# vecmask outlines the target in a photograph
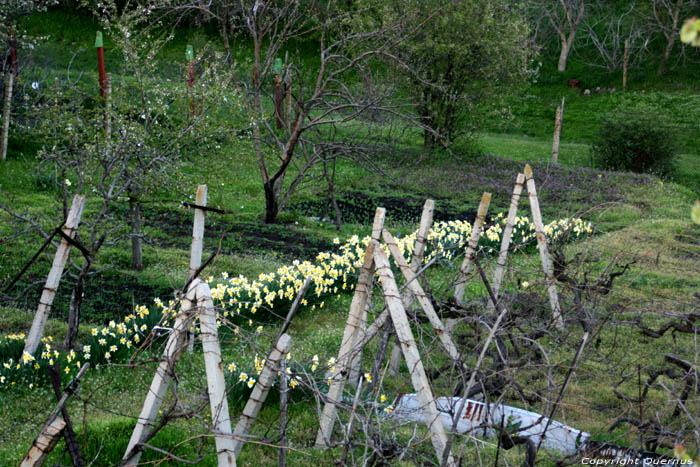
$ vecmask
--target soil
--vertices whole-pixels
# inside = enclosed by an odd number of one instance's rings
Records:
[[[425,199],[426,198],[410,196],[382,196],[355,191],[346,191],[338,194],[336,199],[344,223],[363,224],[371,224],[377,207],[381,206],[387,209],[386,217],[394,222],[419,223]],[[335,220],[335,213],[326,199],[317,200],[300,202],[289,205],[288,211],[301,215]],[[442,221],[459,219],[473,222],[476,215],[476,209],[458,210],[438,200],[434,215],[434,221]]]

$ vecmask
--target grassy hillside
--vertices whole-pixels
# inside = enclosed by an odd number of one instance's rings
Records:
[[[209,204],[227,211],[207,214],[204,245],[205,257],[220,246],[222,252],[204,273],[219,278],[222,272],[254,278],[298,259],[314,260],[319,252],[338,249],[333,239],[368,235],[375,206],[387,206],[387,228],[402,236],[416,229],[424,199],[436,200],[436,220],[472,219],[482,192],[492,192],[491,214],[507,213],[513,181],[526,162],[533,166],[545,222],[578,216],[593,223],[594,234],[565,248],[567,258],[579,254],[589,261],[592,275],[599,274],[612,261],[631,265],[596,311],[611,320],[596,334],[555,418],[620,444],[636,444],[636,430],[607,432],[614,418],[636,407],[615,397],[612,387],[623,373],[662,366],[664,353],[674,353],[691,361],[697,356],[692,335],[669,333],[657,340],[643,335],[630,324],[640,316],[649,327],[664,323],[666,316],[698,308],[693,296],[700,282],[700,226],[691,223],[689,208],[700,192],[696,132],[683,112],[687,105],[698,107],[694,83],[634,83],[630,92],[582,96],[550,73],[511,102],[513,121],[488,121],[479,140],[480,152],[473,156],[423,151],[417,135],[406,135],[400,152],[375,154],[379,171],[367,171],[346,161],[339,162],[336,183],[345,221],[340,232],[323,214],[327,203],[323,186],[311,185],[300,191],[275,225],[263,225],[260,220],[264,202],[256,162],[248,139],[232,138],[217,151],[201,153],[184,161],[178,189],[158,191],[144,207],[144,271],[131,270],[127,238],[101,249],[96,269],[110,266],[89,279],[85,294],[79,343],[89,340],[92,328],[123,319],[139,304],[152,305],[155,296],[166,300],[187,281],[193,212],[180,205],[201,183],[209,186]],[[646,175],[600,171],[590,167],[588,146],[596,134],[598,116],[626,99],[650,100],[669,110],[683,134],[683,149],[672,181]],[[115,465],[124,450],[153,373],[150,364],[136,368],[106,365],[87,374],[80,395],[68,405],[81,445],[96,465]],[[28,133],[13,132],[8,160],[0,164],[0,194],[21,212],[38,218],[46,230],[60,223],[60,206],[51,171],[37,166],[37,146]],[[35,62],[43,68],[43,80],[67,69],[96,81],[93,42],[95,24],[91,18],[57,10],[25,20],[29,31],[50,34],[50,40],[37,52]],[[31,389],[20,384],[10,390],[0,390],[0,455],[14,464],[25,452],[56,400],[49,385]],[[303,308],[291,326],[294,362],[308,362],[317,354],[322,362],[337,355],[352,294],[340,291],[339,295]],[[292,396],[289,465],[331,465],[340,455],[340,447],[324,453],[310,449],[317,427],[316,400],[301,391]],[[13,290],[26,290],[18,302],[1,297],[0,334],[27,332],[53,252],[49,250],[30,268]],[[0,227],[0,283],[7,284],[43,242],[34,232],[15,237],[17,221],[2,213]],[[207,423],[205,408],[201,418],[179,419],[151,442],[166,450],[187,439],[174,454],[196,459],[198,443]],[[231,335],[225,336],[223,362],[234,362],[250,371],[256,352],[265,353],[278,332],[279,320],[268,317],[253,346],[244,346]],[[524,292],[528,281],[534,294],[545,297],[537,251],[533,248],[513,254],[508,289]],[[185,354],[178,366],[184,404],[195,407],[201,405],[204,369],[201,352]],[[561,336],[544,339],[554,366],[553,377],[560,384],[582,333],[575,323]],[[65,333],[71,280],[66,278],[60,286],[47,332],[60,341]],[[549,163],[554,110],[562,95],[568,98],[559,166]],[[271,465],[277,457],[275,448],[264,443],[245,445],[239,465]],[[177,63],[186,43],[211,40],[215,34],[181,29],[163,54]],[[253,431],[273,444],[278,418],[278,398],[270,399]],[[427,279],[437,298],[450,294],[443,289],[458,265],[443,262],[432,270]],[[387,378],[383,385],[389,397],[411,391],[404,363],[402,375]],[[662,388],[650,389],[654,408],[665,422],[673,409]],[[237,417],[247,390],[231,381],[231,412]],[[544,377],[534,369],[518,375],[523,386],[541,387]],[[213,441],[203,438],[203,465],[216,465]],[[106,40],[108,67],[117,76],[120,58]],[[466,289],[469,298],[485,297],[486,290],[475,278]],[[484,440],[482,462],[494,464],[496,445]],[[50,459],[53,463],[69,463],[62,440]],[[451,394],[449,382],[435,380],[436,394]],[[474,444],[461,443],[455,450],[476,456]],[[548,410],[546,400],[529,404],[530,410]],[[436,353],[425,358],[437,366],[446,360]],[[505,454],[513,464],[522,458],[517,449]],[[508,393],[505,401],[524,406],[515,393]],[[180,70],[163,68],[163,77],[177,77]],[[492,256],[483,259],[489,277],[494,265]],[[370,368],[374,352],[365,352],[364,368]],[[624,384],[621,389],[631,395],[639,388]],[[456,332],[474,338],[466,324]],[[395,435],[402,440],[411,436],[409,428]],[[476,363],[476,353],[465,357],[468,365]],[[162,456],[152,452],[142,460],[157,460]],[[120,213],[128,210],[127,202],[116,205]],[[529,209],[527,202],[521,203],[521,214]],[[545,453],[542,465],[553,465]],[[698,408],[696,392],[690,408]],[[420,447],[430,457],[430,445]]]

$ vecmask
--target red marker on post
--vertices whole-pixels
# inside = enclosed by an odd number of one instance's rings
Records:
[[[101,31],[97,31],[96,36],[95,47],[97,48],[98,64],[100,95],[103,100],[106,98],[106,75],[104,59],[103,39]]]
[[[186,58],[188,65],[188,84],[189,92],[191,97],[190,104],[190,117],[194,117],[195,113],[195,107],[194,96],[192,90],[195,81],[194,66],[194,54],[192,45],[186,45]]]

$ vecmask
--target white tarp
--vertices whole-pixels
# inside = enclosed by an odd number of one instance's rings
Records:
[[[485,429],[477,429],[483,425],[499,425],[503,422],[504,426],[520,425],[517,435],[530,438],[535,444],[539,444],[548,419],[539,414],[514,407],[492,404],[468,399],[464,405],[464,409],[460,415],[457,426],[457,433],[474,432],[475,435],[481,435],[490,437],[495,434],[493,430]],[[547,431],[541,446],[546,449],[556,450],[566,455],[575,454],[581,445],[591,438],[589,434],[576,429],[559,422],[552,420],[548,427]],[[394,405],[394,409],[391,414],[393,418],[414,422],[426,423],[420,403],[416,394],[404,394],[398,398]],[[451,430],[453,425],[453,415],[459,410],[461,398],[457,397],[441,397],[436,399],[436,404],[443,424],[447,430]]]

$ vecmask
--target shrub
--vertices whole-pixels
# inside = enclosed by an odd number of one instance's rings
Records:
[[[675,136],[661,110],[655,107],[642,104],[638,104],[632,107],[622,106],[609,113],[605,114],[596,141],[591,148],[593,164],[600,169],[630,171],[640,173],[652,173],[660,175],[668,175],[672,172],[673,160],[677,150]]]

